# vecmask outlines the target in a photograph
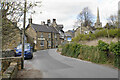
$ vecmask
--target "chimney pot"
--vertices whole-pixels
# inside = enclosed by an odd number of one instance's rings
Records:
[[[49,18],[47,21],[47,25],[50,26],[51,22],[51,20]]]
[[[32,18],[29,18],[29,24],[32,24]]]
[[[52,21],[56,23],[56,19],[52,19],[54,20]]]
[[[45,21],[41,21],[41,25],[45,25]]]

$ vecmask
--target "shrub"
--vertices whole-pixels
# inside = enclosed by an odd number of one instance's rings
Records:
[[[118,60],[119,57],[120,59],[120,42],[114,43],[111,42],[111,44],[108,44],[100,40],[99,39],[98,44],[97,46],[93,46],[83,45],[76,43],[67,44],[62,47],[62,55],[68,56],[76,58],[78,58],[89,61],[97,63],[105,64],[107,63],[112,64],[117,67],[120,68],[120,65],[118,65],[118,63],[120,64],[119,58]],[[114,54],[110,55],[112,51],[112,53]]]
[[[113,38],[116,37],[120,37],[120,32],[119,34],[120,30],[120,29],[109,29],[107,34],[107,29],[102,29],[98,31],[95,31],[95,33],[83,34],[78,34],[78,36],[72,39],[72,41],[77,42],[87,40],[92,40],[102,37],[108,37],[108,35],[109,33],[109,37]]]
[[[110,37],[114,38],[115,37],[117,36],[117,31],[119,30],[115,29],[110,29],[108,32]]]
[[[120,41],[115,43],[111,42],[109,48],[111,52],[112,52],[116,55],[120,55]]]
[[[98,43],[98,47],[100,51],[108,52],[109,51],[109,47],[108,49],[109,45],[109,44],[104,42],[101,40],[99,40]]]

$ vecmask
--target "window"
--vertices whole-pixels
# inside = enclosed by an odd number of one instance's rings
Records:
[[[41,33],[41,38],[43,38],[43,33]]]
[[[43,40],[40,42],[40,46],[44,46],[44,41]]]
[[[48,38],[51,38],[51,33],[49,33],[48,36]]]

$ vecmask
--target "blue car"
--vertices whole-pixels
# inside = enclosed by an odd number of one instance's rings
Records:
[[[29,43],[25,43],[24,48],[24,58],[27,59],[32,59],[33,57],[33,50],[30,44]],[[20,44],[20,46],[19,44],[15,50],[15,56],[22,56],[22,44]]]

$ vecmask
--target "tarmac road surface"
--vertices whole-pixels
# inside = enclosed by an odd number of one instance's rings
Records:
[[[36,71],[37,71],[36,76],[37,78],[42,76],[42,78],[118,78],[118,70],[108,67],[101,65],[96,64],[89,62],[81,60],[68,57],[60,55],[60,53],[56,52],[56,49],[47,49],[49,50],[44,50],[38,51],[34,53],[33,59],[29,60],[25,60],[25,68],[28,70],[32,70],[32,69]],[[35,75],[31,75],[34,77],[35,79]]]

